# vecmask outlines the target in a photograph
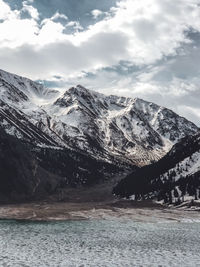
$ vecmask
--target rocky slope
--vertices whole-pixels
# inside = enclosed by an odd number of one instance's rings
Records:
[[[125,159],[136,165],[145,165],[157,160],[167,153],[174,143],[186,135],[195,133],[197,129],[195,125],[189,122],[185,119],[179,116],[170,110],[137,98],[135,99],[113,96],[106,96],[86,89],[79,85],[68,90],[52,104],[45,106],[44,107],[51,116],[61,121],[72,128],[67,131],[69,137],[77,139],[73,145],[104,158],[110,155],[119,159]],[[57,126],[53,128],[59,135],[67,132],[63,126],[58,131]]]
[[[69,89],[62,93],[58,91],[49,89],[28,79],[2,71],[0,71],[0,123],[7,133],[12,134],[19,138],[24,139],[39,146],[65,147],[77,151],[82,151],[97,159],[117,164],[117,165],[126,163],[140,166],[148,164],[159,159],[168,152],[173,145],[184,136],[193,134],[198,130],[194,124],[179,116],[170,110],[137,98],[136,99],[114,96],[106,96],[84,88],[80,85]]]
[[[193,136],[189,136],[184,138],[174,146],[167,155],[157,162],[139,169],[135,172],[129,175],[116,186],[113,191],[117,195],[124,197],[130,197],[137,200],[151,198],[164,201],[166,203],[175,203],[179,204],[184,201],[189,200],[198,200],[200,197],[200,133]]]
[[[55,185],[61,187],[83,185],[91,185],[123,173],[130,172],[136,168],[156,161],[166,154],[176,142],[185,136],[195,134],[198,130],[197,126],[170,110],[140,99],[136,99],[114,96],[106,96],[87,89],[79,85],[62,92],[46,88],[42,85],[25,78],[0,70],[0,126],[5,133],[10,135],[22,141],[25,148],[41,169],[54,177],[59,177],[58,181],[62,180],[61,184]]]

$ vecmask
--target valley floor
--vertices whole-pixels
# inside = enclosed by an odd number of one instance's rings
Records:
[[[158,203],[148,200],[144,201],[122,200],[118,199],[111,194],[113,186],[120,178],[115,178],[107,182],[89,187],[71,188],[65,189],[45,201],[40,201],[21,204],[14,204],[0,205],[0,220],[6,219],[38,221],[53,221],[76,220],[103,219],[111,219],[115,218],[130,219],[136,222],[144,222],[187,221],[200,221],[200,207],[188,207],[187,203],[178,208],[172,207],[167,207]]]
[[[158,204],[147,201],[140,202],[130,201],[122,201],[114,200],[116,201],[94,202],[86,202],[82,203],[78,202],[48,202],[21,204],[0,205],[0,219],[8,219],[38,221],[84,220],[95,219],[112,219],[117,218],[126,219],[130,219],[136,222],[160,222],[173,221],[177,222],[200,221],[200,209],[196,208],[196,210],[190,209],[186,207],[176,208],[173,207],[169,208],[164,207]]]

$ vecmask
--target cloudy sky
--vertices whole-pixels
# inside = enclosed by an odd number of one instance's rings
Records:
[[[139,97],[168,107],[200,125],[200,0],[69,0],[0,0],[0,68],[42,82],[49,87],[60,88],[67,88],[72,85],[81,84],[86,87],[108,94],[115,94],[133,97]]]

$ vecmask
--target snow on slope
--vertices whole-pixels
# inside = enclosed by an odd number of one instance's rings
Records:
[[[198,145],[196,152],[195,152],[186,157],[182,160],[177,163],[174,167],[169,169],[168,171],[161,175],[160,174],[159,180],[161,180],[164,184],[167,182],[172,185],[170,187],[170,192],[165,193],[163,198],[163,196],[162,191],[160,196],[158,197],[166,201],[167,200],[170,202],[174,203],[178,202],[179,205],[182,201],[190,200],[189,201],[193,200],[197,200],[200,199],[200,149]],[[200,146],[200,141],[199,144]]]
[[[177,143],[173,147],[164,157],[155,163],[144,167],[137,170],[119,182],[117,186],[114,189],[114,193],[122,197],[130,197],[138,200],[151,198],[163,201],[167,203],[180,203],[186,199],[194,200],[200,199],[200,131],[198,133],[192,136],[188,136],[182,139]]]
[[[59,96],[59,91],[55,90],[51,90],[45,87],[41,84],[32,81],[32,80],[13,74],[7,72],[2,70],[0,70],[0,78],[1,82],[2,80],[6,82],[14,87],[20,89],[30,100],[31,98],[31,102],[36,104],[37,105],[46,103],[53,99],[54,99]]]
[[[79,85],[71,88],[61,95],[58,91],[49,89],[28,79],[0,70],[0,124],[10,133],[20,138],[27,138],[40,145],[54,145],[57,147],[68,147],[76,150],[80,150],[97,158],[110,161],[120,162],[124,161],[138,165],[144,165],[159,159],[169,151],[173,144],[186,135],[194,134],[198,129],[194,124],[179,116],[170,110],[137,98],[136,99],[114,96],[106,96],[87,89]],[[14,112],[14,117],[10,114]]]
[[[170,110],[137,98],[136,99],[114,96],[106,96],[84,88],[79,85],[77,87],[73,87],[68,90],[52,104],[43,107],[55,120],[59,120],[66,124],[79,130],[89,149],[90,143],[88,143],[88,138],[95,138],[103,149],[115,155],[122,156],[140,165],[149,163],[158,159],[169,151],[173,144],[186,135],[196,132],[197,128],[194,124],[179,116]],[[72,135],[74,134],[72,130]]]
[[[163,181],[167,179],[171,172],[172,173],[176,174],[173,177],[173,178],[175,182],[179,180],[180,178],[188,176],[200,171],[200,151],[198,151],[186,158],[182,161],[177,164],[176,165],[176,166],[168,170],[167,172],[160,176],[160,177],[162,180]]]

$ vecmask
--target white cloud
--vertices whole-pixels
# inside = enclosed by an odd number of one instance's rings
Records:
[[[62,14],[61,15],[58,11],[50,18],[44,19],[41,23],[42,25],[48,22],[49,21],[57,21],[59,19],[63,19],[67,21],[68,21],[68,17],[66,15]]]
[[[8,5],[1,0],[0,5],[1,15],[5,20],[0,26],[0,36],[1,46],[18,47],[25,45],[33,45],[33,53],[35,53],[35,49],[42,50],[47,45],[57,45],[60,50],[61,46],[67,58],[69,53],[71,53],[71,47],[76,52],[73,56],[73,62],[77,62],[76,72],[87,71],[92,71],[98,68],[109,66],[117,64],[121,60],[126,60],[131,61],[137,65],[152,64],[166,56],[177,54],[177,49],[184,43],[190,42],[184,32],[192,27],[196,31],[200,30],[200,25],[199,21],[200,15],[200,9],[197,5],[199,1],[195,0],[178,0],[172,4],[170,0],[148,0],[144,1],[132,0],[124,0],[119,2],[117,7],[112,9],[112,13],[103,20],[91,26],[87,29],[83,31],[80,24],[74,21],[68,22],[65,26],[55,19],[62,18],[67,20],[66,16],[57,12],[53,17],[42,21],[42,23],[36,22],[39,16],[39,12],[29,4],[24,1],[24,7],[31,15],[30,19],[21,19],[15,11],[11,11]],[[72,34],[65,34],[65,27],[73,27],[76,31]],[[62,68],[72,65],[68,60],[60,68]],[[51,53],[49,56],[54,57],[55,62],[60,59]],[[79,64],[79,59],[86,62],[87,65]],[[60,72],[59,68],[55,70],[52,64],[52,72]],[[88,58],[93,63],[88,65]],[[49,53],[52,49],[48,47]],[[40,71],[37,78],[40,78]],[[94,14],[98,12],[93,10]],[[70,73],[66,72],[67,76]]]
[[[75,29],[73,30],[77,33],[80,31],[78,30],[83,30],[83,28],[78,21],[71,21],[66,24],[66,29],[68,27],[72,27],[70,28]]]
[[[192,43],[187,34],[187,31],[200,32],[200,0],[178,0],[174,1],[168,0],[120,0],[116,7],[107,12],[103,19],[85,29],[83,29],[78,21],[69,21],[66,15],[57,12],[50,18],[45,18],[41,23],[39,11],[31,5],[32,0],[23,2],[23,7],[22,11],[12,10],[4,1],[0,0],[0,17],[3,21],[0,25],[0,56],[1,68],[35,79],[51,79],[55,75],[61,76],[67,82],[81,79],[85,85],[103,87],[105,92],[109,92],[142,97],[171,106],[181,98],[183,107],[188,96],[195,95],[199,89],[197,81],[193,79],[185,80],[181,78],[178,69],[185,75],[190,72],[184,62],[171,64],[166,63],[164,67],[155,66],[158,62],[170,57],[186,53],[182,48],[184,44]],[[122,61],[125,61],[144,69],[140,72],[123,76],[115,71],[100,70],[117,65]],[[95,81],[84,76],[85,71],[95,73]],[[22,19],[20,15],[23,10],[29,12],[30,18]],[[92,15],[97,19],[103,12],[99,10],[93,10]],[[162,80],[158,81],[158,75],[163,77],[169,75],[171,80],[167,82]],[[190,61],[191,69],[198,75],[194,67],[193,61]],[[198,64],[199,57],[194,54],[193,59]],[[185,106],[195,105],[194,99],[190,98],[191,103]],[[73,33],[68,33],[68,28],[73,29]],[[127,67],[124,66],[124,73]]]
[[[27,11],[31,17],[33,19],[38,20],[39,18],[39,13],[37,9],[30,5],[30,3],[34,2],[32,1],[23,1],[23,6],[22,11]]]
[[[66,15],[62,14],[61,14],[57,11],[52,17],[51,19],[54,20],[61,19],[59,18],[66,20],[68,20],[68,17]]]
[[[96,19],[104,13],[100,10],[96,9],[95,9],[91,11],[91,13],[94,19]]]
[[[2,0],[0,0],[0,20],[2,20],[15,19],[19,13],[18,11],[11,11],[11,10],[8,4],[7,4]]]

